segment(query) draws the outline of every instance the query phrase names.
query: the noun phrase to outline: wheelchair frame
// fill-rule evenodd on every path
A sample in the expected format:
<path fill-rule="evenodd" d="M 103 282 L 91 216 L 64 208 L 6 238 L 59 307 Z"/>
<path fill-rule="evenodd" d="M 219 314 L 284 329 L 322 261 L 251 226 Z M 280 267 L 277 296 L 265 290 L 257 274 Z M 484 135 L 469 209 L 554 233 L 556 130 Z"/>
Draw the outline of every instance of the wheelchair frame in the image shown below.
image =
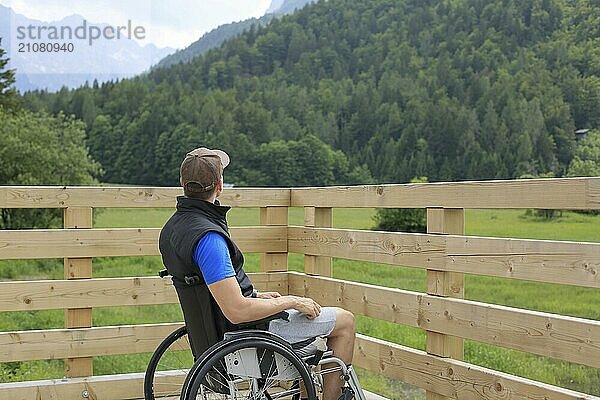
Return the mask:
<path fill-rule="evenodd" d="M 199 394 L 203 400 L 212 400 L 216 394 L 228 399 L 273 400 L 283 398 L 295 400 L 300 399 L 300 380 L 308 398 L 312 400 L 318 400 L 317 391 L 322 391 L 322 376 L 330 373 L 341 372 L 341 377 L 345 381 L 339 400 L 366 400 L 353 367 L 345 364 L 342 360 L 334 356 L 332 351 L 324 347 L 324 339 L 318 338 L 311 344 L 314 348 L 294 349 L 291 344 L 271 332 L 259 330 L 241 330 L 227 333 L 224 339 L 211 347 L 202 354 L 189 370 L 180 393 L 173 392 L 169 397 L 179 396 L 181 400 L 196 399 Z M 187 336 L 186 328 L 182 327 L 172 333 L 158 346 L 149 363 L 144 380 L 145 400 L 155 400 L 154 387 L 154 375 L 159 362 L 172 343 Z M 294 384 L 277 392 L 270 393 L 269 378 L 272 382 L 286 381 Z M 210 373 L 218 362 L 222 364 L 220 376 L 231 378 L 225 383 L 218 381 L 224 379 Z M 210 387 L 212 382 L 217 382 L 224 388 L 215 392 Z M 271 359 L 270 366 L 265 369 L 263 359 L 267 353 Z M 234 393 L 242 382 L 244 392 L 239 396 Z M 277 379 L 263 375 L 277 371 Z M 335 366 L 324 369 L 316 367 L 331 363 Z M 289 366 L 294 366 L 296 374 L 290 372 Z"/>

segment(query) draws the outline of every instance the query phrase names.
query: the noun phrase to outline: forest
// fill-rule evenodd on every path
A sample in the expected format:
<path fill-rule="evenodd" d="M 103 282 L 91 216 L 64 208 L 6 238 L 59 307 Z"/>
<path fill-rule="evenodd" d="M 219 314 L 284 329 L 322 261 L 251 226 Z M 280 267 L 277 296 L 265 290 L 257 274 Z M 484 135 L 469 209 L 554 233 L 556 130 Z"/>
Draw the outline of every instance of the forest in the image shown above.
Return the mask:
<path fill-rule="evenodd" d="M 600 128 L 600 7 L 587 0 L 454 0 L 432 1 L 400 0 L 330 0 L 317 3 L 260 27 L 256 27 L 191 61 L 153 70 L 137 78 L 51 93 L 42 91 L 26 93 L 20 100 L 33 112 L 72 115 L 84 122 L 90 156 L 102 165 L 101 182 L 134 184 L 177 185 L 179 164 L 186 151 L 198 146 L 219 147 L 230 153 L 233 161 L 226 174 L 225 181 L 240 186 L 290 186 L 396 182 L 406 182 L 415 177 L 427 177 L 431 181 L 567 175 L 576 150 L 575 130 Z"/>

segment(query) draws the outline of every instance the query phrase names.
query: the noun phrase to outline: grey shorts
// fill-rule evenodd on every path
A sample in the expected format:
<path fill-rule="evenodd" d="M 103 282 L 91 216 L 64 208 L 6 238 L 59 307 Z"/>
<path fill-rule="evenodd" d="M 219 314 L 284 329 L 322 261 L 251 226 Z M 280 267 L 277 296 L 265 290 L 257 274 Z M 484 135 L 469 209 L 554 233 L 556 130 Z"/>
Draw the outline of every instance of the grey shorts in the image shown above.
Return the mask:
<path fill-rule="evenodd" d="M 327 336 L 331 333 L 335 326 L 336 320 L 336 312 L 334 307 L 322 307 L 319 316 L 314 319 L 309 319 L 303 314 L 294 309 L 286 310 L 289 314 L 289 321 L 278 319 L 270 321 L 268 330 L 282 337 L 287 341 L 291 343 L 299 342 L 313 337 L 322 336 Z"/>

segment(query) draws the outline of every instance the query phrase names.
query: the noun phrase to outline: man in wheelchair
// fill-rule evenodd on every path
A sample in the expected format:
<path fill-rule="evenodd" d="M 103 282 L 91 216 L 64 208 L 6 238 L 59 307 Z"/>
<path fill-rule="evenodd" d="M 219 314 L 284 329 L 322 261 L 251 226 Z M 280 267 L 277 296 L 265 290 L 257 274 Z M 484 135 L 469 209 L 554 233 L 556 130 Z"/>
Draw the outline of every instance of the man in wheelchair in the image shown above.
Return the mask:
<path fill-rule="evenodd" d="M 180 181 L 185 195 L 177 198 L 177 210 L 164 226 L 160 234 L 159 245 L 164 264 L 171 275 L 182 307 L 193 354 L 197 358 L 211 346 L 223 339 L 225 333 L 247 328 L 266 330 L 280 336 L 289 343 L 299 343 L 315 337 L 326 337 L 328 348 L 348 366 L 352 360 L 355 335 L 354 315 L 344 309 L 333 307 L 322 307 L 312 299 L 289 295 L 283 296 L 276 292 L 257 292 L 242 268 L 244 259 L 242 253 L 229 236 L 226 214 L 230 207 L 221 206 L 217 199 L 223 190 L 223 170 L 229 163 L 230 157 L 223 151 L 198 148 L 187 154 L 180 167 Z M 330 373 L 323 376 L 323 400 L 338 400 L 341 395 L 342 380 L 339 373 Z"/>

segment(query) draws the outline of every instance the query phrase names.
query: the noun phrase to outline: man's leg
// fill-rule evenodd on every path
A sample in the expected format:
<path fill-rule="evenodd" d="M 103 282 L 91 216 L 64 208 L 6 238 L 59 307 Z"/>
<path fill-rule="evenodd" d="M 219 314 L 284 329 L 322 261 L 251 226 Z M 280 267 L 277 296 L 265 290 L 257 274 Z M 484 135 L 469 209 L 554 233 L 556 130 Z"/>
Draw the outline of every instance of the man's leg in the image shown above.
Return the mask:
<path fill-rule="evenodd" d="M 355 338 L 355 320 L 353 314 L 341 308 L 336 308 L 336 323 L 334 329 L 327 338 L 328 347 L 333 350 L 335 356 L 341 359 L 348 365 L 352 362 Z M 341 394 L 341 389 L 343 382 L 338 372 L 323 375 L 324 385 L 323 400 L 338 400 Z M 336 366 L 333 364 L 322 365 L 323 369 Z"/>

